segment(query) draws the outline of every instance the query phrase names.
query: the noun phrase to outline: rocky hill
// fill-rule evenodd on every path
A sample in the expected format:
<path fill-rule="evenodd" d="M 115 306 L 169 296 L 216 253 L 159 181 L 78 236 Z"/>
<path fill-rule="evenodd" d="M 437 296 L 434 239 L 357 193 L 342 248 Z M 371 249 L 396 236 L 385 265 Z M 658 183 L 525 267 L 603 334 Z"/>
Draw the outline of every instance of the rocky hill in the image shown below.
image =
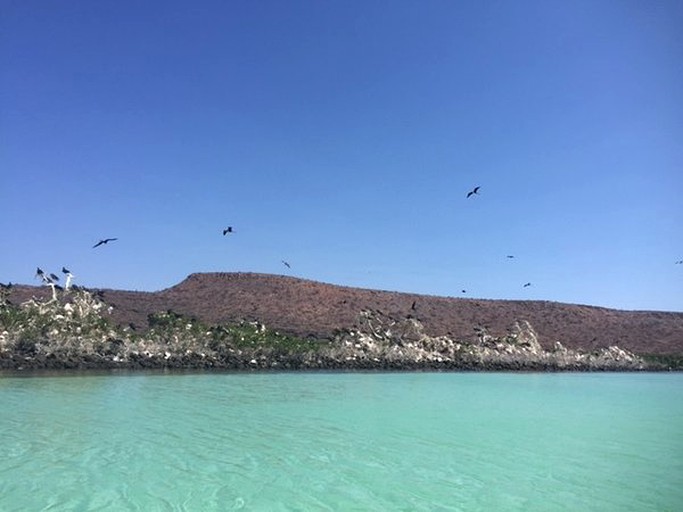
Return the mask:
<path fill-rule="evenodd" d="M 149 314 L 169 310 L 213 324 L 233 322 L 241 320 L 256 320 L 285 333 L 307 338 L 331 338 L 336 331 L 357 326 L 360 311 L 371 311 L 396 320 L 415 318 L 423 324 L 426 333 L 432 336 L 448 335 L 454 338 L 474 342 L 484 331 L 493 336 L 505 336 L 516 323 L 527 322 L 532 325 L 542 346 L 550 350 L 558 340 L 567 348 L 589 351 L 616 345 L 624 349 L 641 354 L 683 354 L 683 312 L 623 311 L 591 306 L 566 304 L 544 301 L 511 301 L 440 297 L 343 287 L 290 277 L 249 273 L 207 273 L 191 275 L 176 286 L 157 292 L 139 292 L 112 290 L 97 290 L 102 299 L 113 307 L 112 316 L 117 323 L 145 331 Z M 49 289 L 24 286 L 13 286 L 10 298 L 15 304 L 34 296 L 48 296 Z"/>

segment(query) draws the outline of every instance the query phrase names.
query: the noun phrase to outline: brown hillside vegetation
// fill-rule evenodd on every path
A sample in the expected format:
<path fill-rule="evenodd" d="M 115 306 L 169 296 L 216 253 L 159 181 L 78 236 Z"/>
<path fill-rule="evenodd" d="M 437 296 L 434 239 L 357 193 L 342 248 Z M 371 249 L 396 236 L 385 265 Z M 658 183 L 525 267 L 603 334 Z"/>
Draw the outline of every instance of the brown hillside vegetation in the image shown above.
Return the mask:
<path fill-rule="evenodd" d="M 424 324 L 426 333 L 432 335 L 450 335 L 460 340 L 475 341 L 479 330 L 483 328 L 492 336 L 503 336 L 517 322 L 528 321 L 535 329 L 544 348 L 551 348 L 557 340 L 570 349 L 592 350 L 615 345 L 637 353 L 668 354 L 683 354 L 683 312 L 623 311 L 591 306 L 565 304 L 545 301 L 515 301 L 451 298 L 343 287 L 290 277 L 249 273 L 205 273 L 191 275 L 176 286 L 157 292 L 139 292 L 112 290 L 100 290 L 102 299 L 114 308 L 111 316 L 118 323 L 125 325 L 132 324 L 138 329 L 146 329 L 148 314 L 169 310 L 213 324 L 249 320 L 259 320 L 271 328 L 302 337 L 330 338 L 336 330 L 354 326 L 361 310 L 377 311 L 396 319 L 415 317 Z M 15 303 L 29 298 L 33 295 L 48 296 L 49 289 L 20 286 L 14 286 L 11 298 Z"/>

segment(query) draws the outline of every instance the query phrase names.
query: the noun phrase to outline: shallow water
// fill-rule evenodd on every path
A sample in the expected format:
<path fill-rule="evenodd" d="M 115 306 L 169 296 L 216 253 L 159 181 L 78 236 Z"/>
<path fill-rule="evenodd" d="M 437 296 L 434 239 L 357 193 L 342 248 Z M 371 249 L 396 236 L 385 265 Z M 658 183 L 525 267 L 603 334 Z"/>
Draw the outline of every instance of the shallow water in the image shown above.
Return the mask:
<path fill-rule="evenodd" d="M 663 511 L 683 510 L 683 374 L 531 374 L 409 373 L 157 374 L 137 373 L 32 377 L 0 376 L 0 511 L 88 510 L 271 510 L 578 511 Z"/>

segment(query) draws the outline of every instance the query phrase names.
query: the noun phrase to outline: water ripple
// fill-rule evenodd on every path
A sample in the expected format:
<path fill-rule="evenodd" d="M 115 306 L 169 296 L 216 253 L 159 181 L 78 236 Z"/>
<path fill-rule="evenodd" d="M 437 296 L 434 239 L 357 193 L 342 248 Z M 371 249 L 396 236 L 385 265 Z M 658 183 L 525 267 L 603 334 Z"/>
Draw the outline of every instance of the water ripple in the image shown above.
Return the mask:
<path fill-rule="evenodd" d="M 641 511 L 675 509 L 683 500 L 683 442 L 678 434 L 683 428 L 683 379 L 681 375 L 387 374 L 288 374 L 248 375 L 214 374 L 164 375 L 135 374 L 32 378 L 2 378 L 0 386 L 0 510 L 164 510 L 175 511 L 248 510 L 408 510 L 412 511 L 531 510 Z"/>

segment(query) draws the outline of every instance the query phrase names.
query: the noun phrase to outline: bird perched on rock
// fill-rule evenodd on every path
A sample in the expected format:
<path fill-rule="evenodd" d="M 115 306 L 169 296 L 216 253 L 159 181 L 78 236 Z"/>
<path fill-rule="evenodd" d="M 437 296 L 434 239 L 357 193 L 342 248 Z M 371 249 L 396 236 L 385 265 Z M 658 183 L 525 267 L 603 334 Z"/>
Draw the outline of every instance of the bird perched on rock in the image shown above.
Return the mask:
<path fill-rule="evenodd" d="M 40 278 L 43 284 L 51 287 L 52 291 L 52 299 L 57 301 L 56 289 L 63 289 L 55 283 L 60 279 L 55 274 L 45 275 L 45 272 L 39 267 L 37 267 L 36 276 L 34 277 Z"/>
<path fill-rule="evenodd" d="M 469 192 L 468 192 L 466 197 L 468 198 L 473 195 L 478 195 L 478 192 L 480 188 L 480 186 L 476 186 L 474 189 Z"/>
<path fill-rule="evenodd" d="M 223 236 L 224 236 L 229 233 L 233 233 L 233 227 L 231 226 L 226 227 L 228 228 L 223 229 Z"/>
<path fill-rule="evenodd" d="M 35 277 L 40 279 L 44 284 L 52 284 L 59 280 L 59 278 L 53 274 L 46 275 L 44 271 L 39 267 L 37 267 L 36 275 Z"/>
<path fill-rule="evenodd" d="M 107 239 L 102 239 L 93 246 L 93 248 L 96 248 L 100 246 L 101 245 L 106 244 L 111 241 L 115 241 L 118 239 L 116 238 L 105 238 Z"/>
<path fill-rule="evenodd" d="M 70 270 L 63 266 L 62 271 L 66 276 L 65 290 L 69 290 L 71 287 L 71 283 L 72 281 L 75 277 L 71 272 Z"/>

